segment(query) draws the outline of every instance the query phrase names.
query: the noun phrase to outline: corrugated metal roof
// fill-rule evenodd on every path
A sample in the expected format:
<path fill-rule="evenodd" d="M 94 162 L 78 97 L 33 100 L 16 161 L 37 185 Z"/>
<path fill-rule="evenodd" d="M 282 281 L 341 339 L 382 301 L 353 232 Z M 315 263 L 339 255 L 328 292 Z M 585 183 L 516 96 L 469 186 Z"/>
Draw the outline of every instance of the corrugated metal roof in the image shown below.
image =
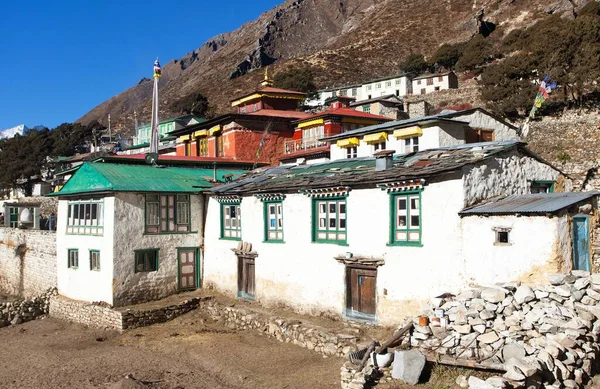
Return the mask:
<path fill-rule="evenodd" d="M 545 193 L 518 195 L 512 195 L 500 200 L 460 211 L 459 215 L 491 215 L 514 214 L 541 214 L 554 213 L 582 201 L 587 200 L 600 194 L 600 192 L 575 192 L 553 193 Z"/>
<path fill-rule="evenodd" d="M 60 191 L 51 195 L 56 196 L 110 191 L 131 192 L 160 192 L 183 193 L 196 193 L 208 188 L 212 188 L 213 184 L 208 181 L 213 179 L 214 169 L 203 169 L 168 167 L 162 168 L 145 165 L 137 165 L 102 163 L 85 163 L 80 168 L 63 187 Z M 217 172 L 217 180 L 223 180 L 224 174 L 240 175 L 246 171 L 228 170 L 219 170 Z"/>

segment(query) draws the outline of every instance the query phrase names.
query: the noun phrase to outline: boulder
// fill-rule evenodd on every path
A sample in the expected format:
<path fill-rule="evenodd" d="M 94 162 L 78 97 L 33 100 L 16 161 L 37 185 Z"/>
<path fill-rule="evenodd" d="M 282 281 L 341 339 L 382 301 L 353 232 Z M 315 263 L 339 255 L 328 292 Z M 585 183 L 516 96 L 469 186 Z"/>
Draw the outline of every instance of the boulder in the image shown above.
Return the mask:
<path fill-rule="evenodd" d="M 490 331 L 490 332 L 479 335 L 477 339 L 480 342 L 486 344 L 490 344 L 495 342 L 499 340 L 499 338 L 498 334 L 494 331 Z"/>
<path fill-rule="evenodd" d="M 468 388 L 469 387 L 469 383 L 467 377 L 463 375 L 459 375 L 458 377 L 457 375 L 456 381 L 455 381 L 458 386 L 464 389 Z"/>
<path fill-rule="evenodd" d="M 506 296 L 506 293 L 502 290 L 500 289 L 488 288 L 481 291 L 481 298 L 487 302 L 492 303 L 498 303 L 502 301 L 503 301 Z"/>
<path fill-rule="evenodd" d="M 550 274 L 552 275 L 548 275 L 548 280 L 551 285 L 559 285 L 563 284 L 566 276 L 565 274 Z"/>
<path fill-rule="evenodd" d="M 502 350 L 502 356 L 505 361 L 506 361 L 512 358 L 521 359 L 525 357 L 526 355 L 526 351 L 524 347 L 518 344 L 514 343 L 510 343 L 510 344 L 505 345 Z"/>
<path fill-rule="evenodd" d="M 538 367 L 528 361 L 524 359 L 512 358 L 506 361 L 505 366 L 507 373 L 510 371 L 515 371 L 521 374 L 526 377 L 530 377 L 539 372 Z"/>
<path fill-rule="evenodd" d="M 395 353 L 392 372 L 392 377 L 395 379 L 399 379 L 410 385 L 416 385 L 418 382 L 425 365 L 426 358 L 419 350 L 413 349 L 408 351 L 402 350 L 396 350 Z"/>
<path fill-rule="evenodd" d="M 471 389 L 495 389 L 495 387 L 483 380 L 474 376 L 470 376 L 468 380 L 468 387 Z"/>
<path fill-rule="evenodd" d="M 522 285 L 517 288 L 515 293 L 514 296 L 515 301 L 519 304 L 523 304 L 536 299 L 534 291 L 528 286 L 526 285 Z"/>

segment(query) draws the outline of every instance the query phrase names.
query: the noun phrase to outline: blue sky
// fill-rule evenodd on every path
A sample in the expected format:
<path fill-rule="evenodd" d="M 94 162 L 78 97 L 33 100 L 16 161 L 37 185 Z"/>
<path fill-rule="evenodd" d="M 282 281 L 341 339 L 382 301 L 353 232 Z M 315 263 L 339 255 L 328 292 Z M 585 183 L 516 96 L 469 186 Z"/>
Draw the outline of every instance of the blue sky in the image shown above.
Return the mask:
<path fill-rule="evenodd" d="M 0 26 L 0 130 L 20 124 L 32 126 L 41 124 L 52 128 L 63 122 L 73 122 L 98 104 L 134 85 L 143 77 L 151 77 L 152 63 L 157 56 L 165 63 L 197 48 L 212 36 L 232 30 L 284 1 L 282 0 L 225 1 L 87 0 L 32 1 L 6 0 L 2 6 L 2 19 Z"/>

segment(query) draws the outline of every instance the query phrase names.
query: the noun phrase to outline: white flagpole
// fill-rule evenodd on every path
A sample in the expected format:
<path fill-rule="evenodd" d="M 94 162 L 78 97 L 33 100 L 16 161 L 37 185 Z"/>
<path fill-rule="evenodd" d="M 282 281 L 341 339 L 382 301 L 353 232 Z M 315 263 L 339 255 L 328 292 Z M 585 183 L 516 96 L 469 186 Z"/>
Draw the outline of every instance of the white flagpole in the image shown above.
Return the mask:
<path fill-rule="evenodd" d="M 159 122 L 158 115 L 158 83 L 161 73 L 160 65 L 157 58 L 154 64 L 154 78 L 153 95 L 152 106 L 151 129 L 151 133 L 150 148 L 148 152 L 158 154 L 159 133 L 158 132 Z"/>

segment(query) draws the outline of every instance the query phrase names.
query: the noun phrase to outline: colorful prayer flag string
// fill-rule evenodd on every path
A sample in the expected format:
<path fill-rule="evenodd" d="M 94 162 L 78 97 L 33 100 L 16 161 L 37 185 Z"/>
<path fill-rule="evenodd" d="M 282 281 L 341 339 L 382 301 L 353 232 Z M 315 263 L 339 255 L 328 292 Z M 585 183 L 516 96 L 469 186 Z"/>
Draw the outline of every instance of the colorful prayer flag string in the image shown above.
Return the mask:
<path fill-rule="evenodd" d="M 549 76 L 545 76 L 540 85 L 538 89 L 534 103 L 529 115 L 529 118 L 532 119 L 534 118 L 537 111 L 541 107 L 544 102 L 549 96 L 549 95 L 557 86 L 557 82 L 552 82 Z"/>
<path fill-rule="evenodd" d="M 154 77 L 159 78 L 161 77 L 161 67 L 158 58 L 157 58 L 154 63 Z"/>

